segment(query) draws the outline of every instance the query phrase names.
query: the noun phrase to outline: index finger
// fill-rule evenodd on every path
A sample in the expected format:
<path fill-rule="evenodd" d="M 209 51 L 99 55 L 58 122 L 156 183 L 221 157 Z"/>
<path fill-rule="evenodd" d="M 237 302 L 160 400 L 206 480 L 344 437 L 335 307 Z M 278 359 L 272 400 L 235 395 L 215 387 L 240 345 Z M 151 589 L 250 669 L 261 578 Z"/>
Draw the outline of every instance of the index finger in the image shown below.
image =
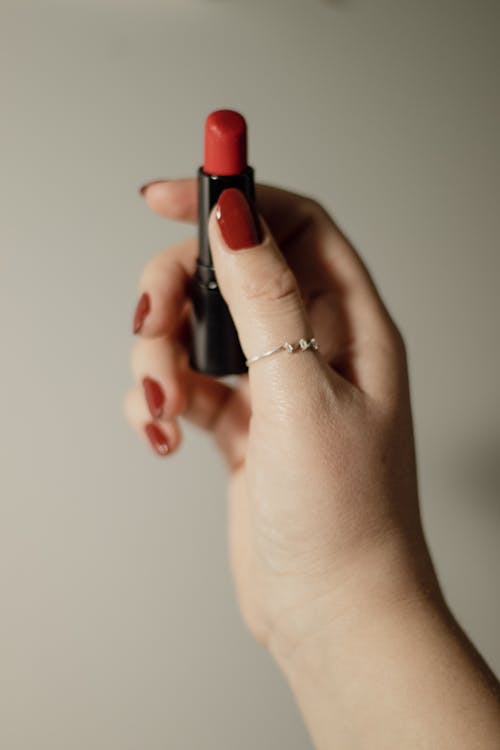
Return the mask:
<path fill-rule="evenodd" d="M 198 191 L 196 178 L 182 178 L 169 180 L 156 180 L 146 184 L 139 190 L 149 208 L 161 216 L 174 220 L 195 224 L 198 220 Z M 258 208 L 265 220 L 272 228 L 275 237 L 278 242 L 283 242 L 296 231 L 307 218 L 308 206 L 312 200 L 301 195 L 266 184 L 256 184 L 255 189 Z"/>

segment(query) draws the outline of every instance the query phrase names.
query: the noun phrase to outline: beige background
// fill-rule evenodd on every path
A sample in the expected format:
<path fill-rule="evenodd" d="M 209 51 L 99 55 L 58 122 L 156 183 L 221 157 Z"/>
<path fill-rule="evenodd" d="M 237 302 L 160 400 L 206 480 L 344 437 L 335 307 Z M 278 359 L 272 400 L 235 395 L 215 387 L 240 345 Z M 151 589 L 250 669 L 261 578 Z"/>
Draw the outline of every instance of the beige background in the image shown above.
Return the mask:
<path fill-rule="evenodd" d="M 206 437 L 186 428 L 183 451 L 166 461 L 155 459 L 128 429 L 121 414 L 121 400 L 129 384 L 130 323 L 140 268 L 151 255 L 193 230 L 150 216 L 135 190 L 148 178 L 194 174 L 201 158 L 203 119 L 215 107 L 241 109 L 250 124 L 250 154 L 259 178 L 312 194 L 328 206 L 361 249 L 406 336 L 410 354 L 424 516 L 433 554 L 449 599 L 462 623 L 495 669 L 500 671 L 499 540 L 500 433 L 498 397 L 500 110 L 498 94 L 500 7 L 496 0 L 353 0 L 213 1 L 97 0 L 38 2 L 1 2 L 1 280 L 2 330 L 0 564 L 0 746 L 6 750 L 191 750 L 308 748 L 308 740 L 282 677 L 240 626 L 226 563 L 223 467 Z"/>

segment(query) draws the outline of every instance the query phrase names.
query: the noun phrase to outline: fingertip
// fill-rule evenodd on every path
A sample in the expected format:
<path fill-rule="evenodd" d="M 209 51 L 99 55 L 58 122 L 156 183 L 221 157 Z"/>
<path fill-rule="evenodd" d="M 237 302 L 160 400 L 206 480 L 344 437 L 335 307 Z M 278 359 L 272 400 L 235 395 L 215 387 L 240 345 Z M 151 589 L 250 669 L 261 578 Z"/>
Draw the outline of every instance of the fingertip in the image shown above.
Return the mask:
<path fill-rule="evenodd" d="M 148 376 L 142 377 L 142 385 L 145 397 L 151 416 L 155 419 L 174 419 L 184 412 L 187 400 L 186 389 L 180 379 L 180 372 L 172 371 L 162 377 L 158 376 L 154 378 Z"/>
<path fill-rule="evenodd" d="M 177 419 L 167 418 L 155 419 L 151 416 L 142 387 L 137 384 L 126 395 L 123 403 L 123 407 L 127 421 L 139 436 L 146 441 L 157 455 L 164 456 L 175 452 L 180 446 L 182 439 L 182 433 Z"/>
<path fill-rule="evenodd" d="M 140 189 L 141 194 L 149 208 L 156 212 L 165 213 L 168 207 L 170 193 L 168 180 L 158 180 L 147 184 Z"/>
<path fill-rule="evenodd" d="M 140 296 L 135 308 L 132 325 L 132 332 L 137 335 L 141 332 L 147 317 L 148 317 L 151 310 L 151 299 L 149 293 L 143 292 Z"/>
<path fill-rule="evenodd" d="M 237 250 L 239 255 L 250 249 L 254 250 L 264 245 L 275 241 L 268 226 L 258 211 L 240 191 L 234 188 L 229 188 L 222 192 L 217 202 L 211 209 L 208 220 L 208 234 L 211 245 L 230 251 L 230 256 Z"/>
<path fill-rule="evenodd" d="M 161 296 L 161 292 L 154 289 L 154 293 L 146 292 L 141 293 L 134 312 L 132 327 L 133 334 L 139 339 L 151 339 L 160 336 L 170 336 L 175 327 L 177 321 L 173 315 L 169 314 L 169 310 L 166 304 L 163 307 L 159 305 L 158 300 Z"/>
<path fill-rule="evenodd" d="M 143 432 L 151 448 L 158 456 L 163 457 L 174 454 L 181 445 L 182 439 L 181 431 L 177 420 L 162 421 L 156 420 L 152 420 L 146 422 L 143 426 Z"/>
<path fill-rule="evenodd" d="M 189 222 L 191 223 L 197 221 L 197 185 L 195 180 L 191 178 L 154 180 L 142 186 L 139 191 L 148 206 L 153 212 L 170 219 Z"/>
<path fill-rule="evenodd" d="M 162 184 L 169 181 L 165 178 L 160 178 L 158 179 L 154 179 L 147 182 L 143 184 L 138 188 L 138 192 L 141 197 L 144 197 L 147 191 L 153 186 L 158 184 Z"/>
<path fill-rule="evenodd" d="M 181 346 L 164 338 L 149 339 L 139 339 L 132 348 L 130 364 L 134 378 L 141 388 L 153 419 L 174 419 L 185 411 L 187 399 L 187 388 L 185 371 L 187 362 L 187 355 Z"/>

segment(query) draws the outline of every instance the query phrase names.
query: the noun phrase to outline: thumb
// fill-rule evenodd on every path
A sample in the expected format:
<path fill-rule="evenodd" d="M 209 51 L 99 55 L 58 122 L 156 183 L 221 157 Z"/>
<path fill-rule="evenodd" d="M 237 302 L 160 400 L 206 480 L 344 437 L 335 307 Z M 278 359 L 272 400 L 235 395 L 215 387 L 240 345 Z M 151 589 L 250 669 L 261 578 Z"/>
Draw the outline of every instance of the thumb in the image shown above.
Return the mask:
<path fill-rule="evenodd" d="M 241 345 L 247 360 L 274 349 L 287 342 L 298 347 L 293 353 L 283 350 L 249 365 L 250 382 L 257 383 L 267 390 L 272 389 L 276 395 L 274 384 L 291 385 L 290 379 L 303 381 L 304 369 L 318 369 L 318 358 L 312 349 L 303 351 L 297 346 L 300 339 L 310 340 L 313 335 L 306 313 L 295 275 L 278 247 L 267 225 L 238 189 L 231 188 L 222 192 L 209 220 L 208 231 L 216 275 L 223 296 L 229 308 L 239 335 Z"/>

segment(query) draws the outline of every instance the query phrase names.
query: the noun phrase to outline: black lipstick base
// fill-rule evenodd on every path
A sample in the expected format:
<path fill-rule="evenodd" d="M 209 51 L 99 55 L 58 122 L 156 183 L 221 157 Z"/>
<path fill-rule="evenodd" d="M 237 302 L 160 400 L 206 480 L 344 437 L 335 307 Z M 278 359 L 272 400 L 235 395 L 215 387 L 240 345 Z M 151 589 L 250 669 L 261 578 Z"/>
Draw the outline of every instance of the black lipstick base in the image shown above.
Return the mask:
<path fill-rule="evenodd" d="M 210 213 L 222 192 L 228 188 L 238 188 L 245 196 L 252 207 L 255 201 L 254 174 L 252 167 L 248 166 L 242 173 L 235 175 L 221 176 L 205 173 L 201 167 L 198 171 L 199 230 L 199 251 L 196 270 L 191 283 L 190 295 L 192 303 L 191 320 L 191 333 L 189 359 L 191 368 L 203 374 L 219 376 L 246 373 L 248 368 L 245 363 L 245 359 L 231 315 L 219 289 L 213 265 L 208 236 L 208 221 Z"/>

